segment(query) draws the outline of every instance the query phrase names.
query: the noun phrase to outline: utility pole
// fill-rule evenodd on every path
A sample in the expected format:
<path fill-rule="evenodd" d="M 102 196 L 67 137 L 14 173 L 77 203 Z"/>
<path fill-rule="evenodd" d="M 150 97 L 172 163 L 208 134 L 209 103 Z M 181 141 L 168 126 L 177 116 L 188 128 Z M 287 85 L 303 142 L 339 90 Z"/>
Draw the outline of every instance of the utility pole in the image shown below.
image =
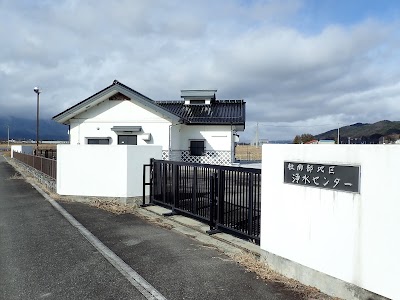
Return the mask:
<path fill-rule="evenodd" d="M 339 130 L 340 126 L 340 123 L 338 123 L 337 134 L 337 139 L 339 145 L 340 143 L 340 128 Z"/>
<path fill-rule="evenodd" d="M 10 144 L 9 131 L 9 127 L 11 126 L 7 125 L 7 135 L 8 139 L 7 137 L 8 144 L 7 142 L 8 147 L 7 145 L 7 150 L 11 149 L 10 148 L 10 146 L 9 142 Z"/>
<path fill-rule="evenodd" d="M 260 146 L 259 145 L 259 124 L 257 121 L 256 132 L 256 147 Z"/>
<path fill-rule="evenodd" d="M 41 92 L 41 91 L 37 86 L 36 88 L 35 86 L 34 91 L 37 95 L 37 108 L 36 125 L 36 154 L 38 154 L 39 144 L 39 96 Z"/>

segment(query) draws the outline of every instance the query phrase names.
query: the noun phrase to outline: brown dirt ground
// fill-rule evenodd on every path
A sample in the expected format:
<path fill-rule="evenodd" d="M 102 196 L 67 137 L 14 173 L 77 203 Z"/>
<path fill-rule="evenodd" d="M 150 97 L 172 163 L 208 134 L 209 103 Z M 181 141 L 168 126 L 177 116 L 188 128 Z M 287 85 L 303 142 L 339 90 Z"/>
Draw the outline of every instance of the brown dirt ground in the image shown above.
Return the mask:
<path fill-rule="evenodd" d="M 235 149 L 235 155 L 236 159 L 241 160 L 261 160 L 261 156 L 262 148 L 261 146 L 243 145 L 237 145 Z"/>

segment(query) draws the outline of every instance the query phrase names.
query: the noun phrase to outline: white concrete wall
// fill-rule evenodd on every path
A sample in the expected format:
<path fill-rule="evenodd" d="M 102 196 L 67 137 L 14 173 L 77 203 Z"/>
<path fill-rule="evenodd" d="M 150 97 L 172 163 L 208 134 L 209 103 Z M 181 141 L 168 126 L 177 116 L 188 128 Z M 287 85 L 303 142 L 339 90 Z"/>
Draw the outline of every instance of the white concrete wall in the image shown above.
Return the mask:
<path fill-rule="evenodd" d="M 130 197 L 141 196 L 143 192 L 142 187 L 143 165 L 150 163 L 150 158 L 161 159 L 161 146 L 150 145 L 144 146 L 114 145 L 116 146 L 92 145 L 57 145 L 57 193 L 61 195 L 91 196 L 110 197 Z"/>
<path fill-rule="evenodd" d="M 26 154 L 32 155 L 33 153 L 33 146 L 19 145 L 12 145 L 11 148 L 11 156 L 13 159 L 13 151 L 21 153 Z"/>
<path fill-rule="evenodd" d="M 206 150 L 227 151 L 231 151 L 232 147 L 232 133 L 231 126 L 224 126 L 206 125 L 208 126 L 194 125 L 189 126 L 185 125 L 182 125 L 180 131 L 180 141 L 179 148 L 172 150 L 189 150 L 190 140 L 200 139 L 201 140 L 206 140 Z"/>
<path fill-rule="evenodd" d="M 272 253 L 389 298 L 400 299 L 400 286 L 398 282 L 400 275 L 400 259 L 400 191 L 399 187 L 400 149 L 399 145 L 278 145 L 269 144 L 263 145 L 262 162 L 262 195 L 261 248 Z M 359 194 L 299 186 L 283 183 L 284 161 L 300 161 L 325 164 L 336 164 L 361 165 L 361 186 Z"/>
<path fill-rule="evenodd" d="M 110 145 L 118 145 L 118 134 L 110 129 L 114 126 L 141 126 L 143 131 L 137 134 L 137 141 L 138 145 L 161 145 L 163 150 L 168 150 L 171 145 L 171 150 L 189 150 L 190 140 L 201 139 L 206 141 L 206 150 L 227 151 L 231 151 L 233 156 L 233 144 L 232 129 L 230 125 L 223 126 L 207 125 L 191 126 L 180 124 L 174 124 L 165 118 L 157 112 L 153 112 L 147 107 L 142 106 L 134 101 L 109 100 L 105 100 L 70 120 L 70 145 L 86 145 L 88 138 L 110 138 Z M 141 138 L 142 133 L 150 133 L 152 138 L 148 141 Z"/>
<path fill-rule="evenodd" d="M 87 144 L 87 137 L 97 137 L 102 138 L 111 137 L 111 145 L 118 145 L 118 134 L 110 129 L 114 126 L 141 126 L 143 131 L 137 134 L 137 141 L 138 145 L 146 145 L 151 144 L 158 145 L 162 145 L 164 150 L 168 150 L 169 144 L 169 126 L 171 122 L 131 101 L 107 100 L 99 104 L 71 119 L 70 130 L 70 145 L 82 145 Z M 141 138 L 141 133 L 151 133 L 152 139 L 147 142 Z"/>

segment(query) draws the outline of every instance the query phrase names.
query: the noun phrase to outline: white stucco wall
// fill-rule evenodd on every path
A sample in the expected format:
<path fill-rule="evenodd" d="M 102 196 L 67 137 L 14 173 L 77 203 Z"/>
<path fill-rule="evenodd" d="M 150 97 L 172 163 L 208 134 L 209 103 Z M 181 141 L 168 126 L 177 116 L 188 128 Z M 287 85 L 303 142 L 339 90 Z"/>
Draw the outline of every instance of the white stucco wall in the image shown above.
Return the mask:
<path fill-rule="evenodd" d="M 142 187 L 143 165 L 150 163 L 150 158 L 161 159 L 161 146 L 150 145 L 144 146 L 137 146 L 117 145 L 113 146 L 95 145 L 57 145 L 57 193 L 61 195 L 91 196 L 110 197 L 130 197 L 141 196 L 143 192 Z"/>
<path fill-rule="evenodd" d="M 12 145 L 11 148 L 11 157 L 13 157 L 13 151 L 21 153 L 26 154 L 32 155 L 33 153 L 33 146 L 21 145 Z"/>
<path fill-rule="evenodd" d="M 263 146 L 262 159 L 262 192 L 261 247 L 264 250 L 384 296 L 393 299 L 400 299 L 400 286 L 398 282 L 400 275 L 400 234 L 400 192 L 399 188 L 400 150 L 399 145 L 278 145 L 268 144 Z M 300 161 L 325 164 L 361 165 L 361 183 L 360 194 L 305 187 L 283 183 L 284 161 Z"/>
<path fill-rule="evenodd" d="M 110 129 L 114 126 L 141 126 L 143 131 L 137 134 L 137 145 L 144 145 L 153 144 L 162 146 L 164 150 L 167 150 L 169 145 L 169 126 L 171 122 L 141 106 L 131 101 L 105 100 L 105 101 L 91 108 L 85 112 L 78 115 L 70 120 L 70 145 L 76 145 L 78 144 L 82 145 L 87 144 L 87 137 L 111 138 L 111 145 L 118 145 L 118 134 Z M 141 134 L 143 133 L 150 133 L 152 138 L 148 141 L 143 140 Z"/>
<path fill-rule="evenodd" d="M 178 118 L 158 110 L 151 106 L 134 99 L 130 100 L 109 100 L 107 95 L 99 99 L 97 103 L 86 106 L 87 110 L 77 115 L 69 120 L 70 130 L 70 145 L 87 145 L 90 138 L 95 139 L 108 139 L 110 145 L 118 145 L 118 135 L 137 135 L 137 145 L 161 145 L 163 150 L 189 150 L 190 140 L 205 140 L 205 146 L 207 151 L 226 151 L 226 153 L 221 153 L 222 157 L 216 157 L 218 162 L 229 160 L 234 161 L 234 139 L 232 131 L 234 129 L 229 125 L 187 125 L 178 123 Z M 110 129 L 115 126 L 140 126 L 143 131 L 130 133 L 116 132 Z M 152 139 L 146 139 L 150 133 Z M 175 156 L 171 155 L 171 159 Z"/>
<path fill-rule="evenodd" d="M 172 149 L 175 150 L 188 150 L 191 142 L 188 141 L 197 139 L 202 140 L 206 140 L 206 150 L 227 151 L 231 151 L 232 147 L 232 133 L 231 126 L 211 125 L 204 126 L 198 125 L 192 125 L 188 126 L 182 125 L 180 131 L 180 138 L 179 149 Z"/>

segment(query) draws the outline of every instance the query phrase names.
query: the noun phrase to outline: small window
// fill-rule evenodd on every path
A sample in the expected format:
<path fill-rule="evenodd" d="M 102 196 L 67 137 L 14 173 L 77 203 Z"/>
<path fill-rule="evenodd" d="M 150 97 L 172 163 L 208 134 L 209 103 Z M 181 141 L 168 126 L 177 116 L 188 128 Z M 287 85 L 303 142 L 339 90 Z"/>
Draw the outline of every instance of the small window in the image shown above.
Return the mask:
<path fill-rule="evenodd" d="M 201 156 L 204 154 L 205 148 L 205 141 L 190 141 L 190 155 L 195 156 Z"/>
<path fill-rule="evenodd" d="M 121 145 L 137 145 L 137 136 L 135 135 L 118 135 L 118 144 Z"/>
<path fill-rule="evenodd" d="M 205 100 L 190 100 L 190 104 L 198 105 L 205 104 Z"/>
<path fill-rule="evenodd" d="M 109 139 L 101 138 L 88 138 L 87 140 L 87 144 L 97 144 L 108 145 L 109 143 Z"/>

